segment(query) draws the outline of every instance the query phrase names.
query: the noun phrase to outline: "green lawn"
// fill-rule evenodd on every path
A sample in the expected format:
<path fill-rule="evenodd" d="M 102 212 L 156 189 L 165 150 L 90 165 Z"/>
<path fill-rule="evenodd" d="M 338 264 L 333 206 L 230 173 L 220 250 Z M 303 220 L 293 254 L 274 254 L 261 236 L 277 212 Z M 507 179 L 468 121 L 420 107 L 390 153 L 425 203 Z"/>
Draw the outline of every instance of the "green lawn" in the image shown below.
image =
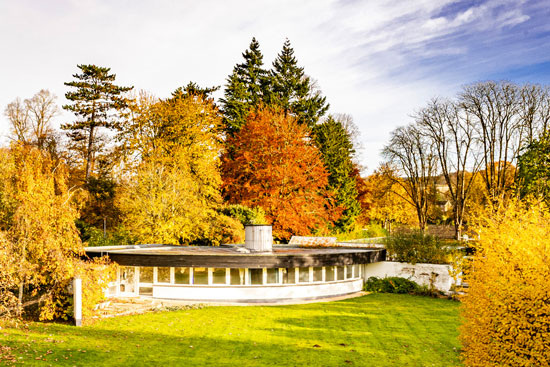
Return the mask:
<path fill-rule="evenodd" d="M 106 319 L 82 328 L 58 324 L 33 323 L 26 329 L 0 329 L 0 346 L 9 347 L 16 360 L 24 365 L 57 366 L 253 366 L 270 365 L 295 366 L 460 366 L 458 335 L 458 302 L 417 296 L 387 294 L 374 294 L 337 302 L 287 306 L 257 307 L 211 307 Z"/>

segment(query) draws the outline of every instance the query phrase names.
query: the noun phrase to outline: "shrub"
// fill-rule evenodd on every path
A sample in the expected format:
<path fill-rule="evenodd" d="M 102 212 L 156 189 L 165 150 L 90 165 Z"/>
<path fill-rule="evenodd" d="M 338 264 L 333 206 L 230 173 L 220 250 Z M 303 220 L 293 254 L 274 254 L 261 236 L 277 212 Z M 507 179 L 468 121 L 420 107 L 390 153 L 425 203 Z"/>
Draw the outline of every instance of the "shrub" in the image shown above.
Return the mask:
<path fill-rule="evenodd" d="M 463 298 L 461 314 L 464 319 L 460 337 L 463 345 L 464 361 L 467 366 L 550 366 L 550 281 L 550 214 L 547 207 L 542 204 L 527 205 L 513 201 L 507 205 L 491 209 L 479 216 L 477 228 L 480 238 L 465 280 L 469 285 L 467 293 Z"/>
<path fill-rule="evenodd" d="M 385 277 L 387 278 L 370 277 L 367 281 L 364 288 L 366 292 L 367 291 L 378 293 L 388 293 L 411 294 L 415 294 L 419 286 L 417 283 L 408 279 L 400 277 Z"/>
<path fill-rule="evenodd" d="M 254 208 L 250 208 L 244 205 L 236 204 L 228 205 L 221 210 L 221 213 L 225 215 L 233 218 L 239 221 L 242 225 L 257 224 L 267 224 L 267 219 L 266 219 L 264 210 L 258 207 Z"/>
<path fill-rule="evenodd" d="M 117 228 L 112 231 L 107 231 L 106 235 L 105 237 L 102 229 L 91 226 L 80 220 L 76 220 L 76 226 L 80 233 L 80 237 L 85 246 L 127 246 L 136 244 L 138 241 L 137 237 L 132 235 L 131 233 L 121 227 Z"/>
<path fill-rule="evenodd" d="M 400 277 L 388 277 L 382 278 L 374 277 L 370 277 L 365 284 L 364 289 L 365 291 L 377 293 L 387 293 L 408 294 L 437 297 L 443 293 L 435 289 L 433 285 L 421 285 L 411 280 Z"/>
<path fill-rule="evenodd" d="M 387 251 L 387 255 L 392 261 L 405 262 L 413 264 L 418 263 L 444 264 L 449 262 L 452 255 L 455 250 L 453 244 L 442 240 L 437 237 L 425 234 L 420 231 L 407 232 L 399 232 L 385 238 L 385 244 Z"/>

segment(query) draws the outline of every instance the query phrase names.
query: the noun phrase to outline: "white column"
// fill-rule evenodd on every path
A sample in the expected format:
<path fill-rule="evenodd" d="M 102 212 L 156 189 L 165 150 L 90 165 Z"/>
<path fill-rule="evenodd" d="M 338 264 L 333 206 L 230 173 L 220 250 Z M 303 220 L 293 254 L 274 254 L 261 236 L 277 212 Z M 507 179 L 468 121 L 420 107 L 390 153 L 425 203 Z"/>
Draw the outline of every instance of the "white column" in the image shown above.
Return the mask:
<path fill-rule="evenodd" d="M 267 268 L 263 268 L 262 271 L 262 284 L 265 285 L 267 284 Z"/>
<path fill-rule="evenodd" d="M 172 267 L 170 269 L 170 284 L 175 284 L 175 269 L 176 268 Z"/>
<path fill-rule="evenodd" d="M 229 285 L 230 283 L 230 268 L 226 268 L 226 285 Z"/>
<path fill-rule="evenodd" d="M 74 311 L 75 325 L 79 327 L 82 325 L 82 281 L 79 277 L 75 277 L 73 281 L 73 295 L 74 299 L 73 303 L 74 307 Z"/>
<path fill-rule="evenodd" d="M 212 285 L 213 283 L 213 268 L 207 268 L 208 274 L 208 285 Z"/>
<path fill-rule="evenodd" d="M 313 282 L 313 267 L 309 267 L 309 281 L 310 283 Z"/>
<path fill-rule="evenodd" d="M 294 268 L 295 276 L 295 284 L 298 284 L 299 282 L 299 268 Z"/>

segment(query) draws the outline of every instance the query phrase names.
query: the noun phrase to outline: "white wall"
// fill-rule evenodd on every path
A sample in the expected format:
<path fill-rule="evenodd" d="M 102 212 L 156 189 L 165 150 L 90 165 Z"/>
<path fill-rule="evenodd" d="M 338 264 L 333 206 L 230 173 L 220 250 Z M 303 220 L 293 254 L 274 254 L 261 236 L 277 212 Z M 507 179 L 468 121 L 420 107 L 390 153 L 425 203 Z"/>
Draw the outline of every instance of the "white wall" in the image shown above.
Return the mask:
<path fill-rule="evenodd" d="M 219 286 L 179 285 L 153 285 L 153 298 L 176 299 L 194 300 L 201 301 L 270 301 L 296 299 L 309 299 L 327 297 L 353 293 L 361 291 L 363 286 L 363 279 L 355 279 L 324 283 L 281 285 L 236 286 L 224 285 Z"/>
<path fill-rule="evenodd" d="M 365 280 L 371 277 L 377 277 L 381 278 L 388 277 L 401 277 L 409 279 L 421 285 L 429 285 L 432 281 L 435 288 L 447 294 L 453 285 L 454 281 L 450 274 L 451 265 L 429 264 L 418 264 L 413 265 L 409 263 L 382 261 L 384 262 L 371 263 L 365 265 L 363 275 Z"/>

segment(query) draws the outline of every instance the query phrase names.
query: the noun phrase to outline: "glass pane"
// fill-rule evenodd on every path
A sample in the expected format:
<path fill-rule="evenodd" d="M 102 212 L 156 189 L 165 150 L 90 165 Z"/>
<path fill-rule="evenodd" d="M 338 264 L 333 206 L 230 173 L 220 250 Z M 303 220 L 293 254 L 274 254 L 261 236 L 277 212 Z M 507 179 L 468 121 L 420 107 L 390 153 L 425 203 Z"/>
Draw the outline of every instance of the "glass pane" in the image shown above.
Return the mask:
<path fill-rule="evenodd" d="M 295 284 L 295 268 L 283 268 L 283 284 Z"/>
<path fill-rule="evenodd" d="M 354 277 L 357 278 L 360 276 L 360 265 L 353 265 L 354 271 Z"/>
<path fill-rule="evenodd" d="M 140 287 L 139 290 L 139 295 L 150 296 L 152 296 L 153 292 L 153 288 L 151 287 Z"/>
<path fill-rule="evenodd" d="M 140 283 L 153 283 L 153 268 L 151 267 L 141 267 L 140 270 Z"/>
<path fill-rule="evenodd" d="M 160 283 L 170 283 L 170 268 L 168 267 L 158 267 L 157 270 L 157 282 Z"/>
<path fill-rule="evenodd" d="M 244 269 L 230 269 L 230 284 L 233 285 L 244 285 L 245 283 L 245 274 Z"/>
<path fill-rule="evenodd" d="M 175 268 L 175 284 L 189 284 L 189 278 L 190 272 L 189 268 Z"/>
<path fill-rule="evenodd" d="M 334 271 L 334 267 L 332 266 L 328 267 L 326 267 L 325 274 L 325 279 L 328 283 L 328 281 L 333 281 L 335 280 Z"/>
<path fill-rule="evenodd" d="M 321 282 L 322 280 L 322 267 L 314 267 L 313 270 L 313 281 L 316 282 Z"/>
<path fill-rule="evenodd" d="M 267 269 L 267 283 L 271 284 L 275 284 L 279 283 L 279 269 Z"/>
<path fill-rule="evenodd" d="M 193 284 L 206 285 L 208 284 L 208 268 L 198 267 L 194 268 L 193 269 Z"/>
<path fill-rule="evenodd" d="M 213 268 L 213 284 L 226 284 L 226 269 L 224 268 Z"/>
<path fill-rule="evenodd" d="M 337 280 L 344 280 L 344 267 L 342 266 L 338 266 L 337 269 Z"/>
<path fill-rule="evenodd" d="M 353 277 L 352 274 L 353 274 L 352 271 L 353 267 L 350 265 L 348 265 L 346 266 L 347 270 L 346 275 L 346 279 L 349 279 Z"/>
<path fill-rule="evenodd" d="M 263 269 L 249 269 L 249 274 L 250 284 L 255 285 L 261 285 L 263 282 Z"/>
<path fill-rule="evenodd" d="M 309 282 L 309 268 L 307 267 L 302 267 L 304 268 L 299 268 L 299 282 L 301 283 L 305 283 Z"/>
<path fill-rule="evenodd" d="M 129 293 L 134 293 L 135 291 L 135 268 L 133 267 L 121 267 L 120 274 L 120 292 Z"/>

